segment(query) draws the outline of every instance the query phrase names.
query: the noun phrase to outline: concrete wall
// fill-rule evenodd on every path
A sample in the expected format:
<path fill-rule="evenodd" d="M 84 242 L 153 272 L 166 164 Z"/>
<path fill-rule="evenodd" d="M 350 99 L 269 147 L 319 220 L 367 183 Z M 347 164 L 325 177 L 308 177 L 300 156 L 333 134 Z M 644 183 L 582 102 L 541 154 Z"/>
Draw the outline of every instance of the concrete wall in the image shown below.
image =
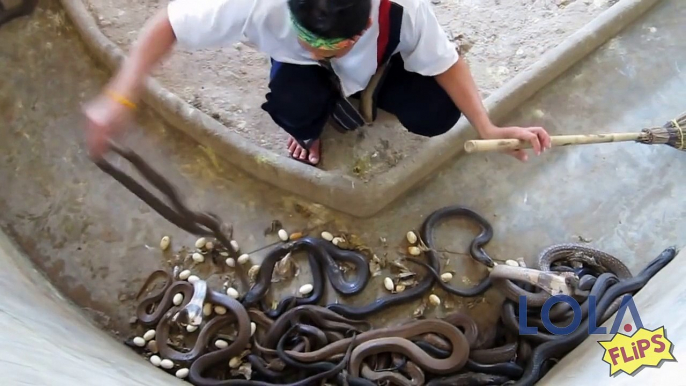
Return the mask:
<path fill-rule="evenodd" d="M 115 385 L 179 385 L 186 384 L 149 364 L 131 350 L 96 327 L 65 299 L 29 264 L 28 260 L 5 234 L 0 232 L 0 292 L 3 296 L 0 300 L 0 384 L 9 386 L 24 385 L 58 386 Z"/>

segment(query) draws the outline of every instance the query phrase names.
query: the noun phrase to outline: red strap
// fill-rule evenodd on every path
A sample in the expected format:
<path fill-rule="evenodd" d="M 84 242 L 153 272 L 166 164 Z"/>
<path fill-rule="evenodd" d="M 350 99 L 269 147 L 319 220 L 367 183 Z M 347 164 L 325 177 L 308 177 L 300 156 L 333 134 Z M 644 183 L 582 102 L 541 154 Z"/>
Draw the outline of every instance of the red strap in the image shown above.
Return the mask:
<path fill-rule="evenodd" d="M 377 66 L 381 64 L 381 61 L 385 52 L 389 39 L 389 18 L 391 5 L 390 0 L 380 0 L 379 13 L 378 19 L 379 27 L 379 33 L 377 41 Z"/>

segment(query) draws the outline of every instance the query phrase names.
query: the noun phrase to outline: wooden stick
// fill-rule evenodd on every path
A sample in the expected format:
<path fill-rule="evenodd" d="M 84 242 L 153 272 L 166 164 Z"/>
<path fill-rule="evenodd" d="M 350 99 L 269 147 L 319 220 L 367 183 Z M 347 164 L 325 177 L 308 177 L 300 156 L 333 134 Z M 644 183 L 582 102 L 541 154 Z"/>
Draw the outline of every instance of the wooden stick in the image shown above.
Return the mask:
<path fill-rule="evenodd" d="M 635 141 L 643 137 L 643 133 L 610 133 L 608 134 L 568 135 L 551 136 L 551 146 L 554 147 L 589 144 Z M 493 140 L 470 140 L 465 142 L 464 149 L 468 153 L 499 151 L 527 149 L 532 147 L 530 142 L 516 139 L 497 139 Z"/>

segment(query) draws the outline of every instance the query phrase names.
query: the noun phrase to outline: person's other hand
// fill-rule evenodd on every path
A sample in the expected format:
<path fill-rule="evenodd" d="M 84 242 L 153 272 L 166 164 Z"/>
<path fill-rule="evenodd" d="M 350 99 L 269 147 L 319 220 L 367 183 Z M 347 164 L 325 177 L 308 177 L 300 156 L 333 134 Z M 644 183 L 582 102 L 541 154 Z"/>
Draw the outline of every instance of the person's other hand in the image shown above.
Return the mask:
<path fill-rule="evenodd" d="M 86 139 L 90 157 L 97 159 L 103 156 L 109 147 L 109 142 L 111 138 L 123 130 L 126 125 L 132 120 L 132 108 L 116 101 L 104 94 L 101 94 L 83 107 L 83 113 L 86 119 L 85 125 L 86 135 Z"/>
<path fill-rule="evenodd" d="M 480 136 L 484 139 L 517 139 L 530 142 L 533 150 L 536 155 L 540 155 L 545 149 L 551 148 L 551 140 L 549 135 L 543 127 L 519 127 L 515 126 L 509 127 L 498 127 L 493 125 L 480 131 Z M 528 156 L 525 150 L 517 150 L 506 152 L 523 162 L 527 161 Z"/>

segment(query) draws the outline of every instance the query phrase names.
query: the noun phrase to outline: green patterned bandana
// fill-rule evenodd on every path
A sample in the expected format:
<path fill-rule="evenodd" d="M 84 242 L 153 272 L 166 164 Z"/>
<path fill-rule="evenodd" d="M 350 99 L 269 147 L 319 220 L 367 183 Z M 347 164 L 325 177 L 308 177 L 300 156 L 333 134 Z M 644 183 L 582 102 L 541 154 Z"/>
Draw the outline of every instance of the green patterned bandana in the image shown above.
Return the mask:
<path fill-rule="evenodd" d="M 336 51 L 345 48 L 349 45 L 349 39 L 341 38 L 331 38 L 333 39 L 319 37 L 306 29 L 298 22 L 291 13 L 291 20 L 299 38 L 308 45 L 316 49 Z"/>

